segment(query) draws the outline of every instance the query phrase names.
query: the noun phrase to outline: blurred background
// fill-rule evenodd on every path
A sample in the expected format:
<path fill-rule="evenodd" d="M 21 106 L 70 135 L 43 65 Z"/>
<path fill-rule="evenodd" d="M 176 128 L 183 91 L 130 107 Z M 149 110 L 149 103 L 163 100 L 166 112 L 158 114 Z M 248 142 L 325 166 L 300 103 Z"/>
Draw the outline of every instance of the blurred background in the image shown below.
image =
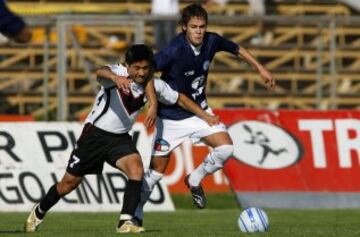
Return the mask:
<path fill-rule="evenodd" d="M 211 66 L 207 88 L 210 105 L 215 108 L 237 107 L 275 110 L 280 108 L 293 109 L 357 109 L 360 103 L 360 77 L 359 73 L 360 57 L 360 21 L 357 15 L 360 5 L 358 1 L 282 0 L 229 0 L 213 0 L 211 1 L 179 1 L 179 9 L 192 2 L 202 2 L 210 14 L 209 31 L 214 31 L 247 48 L 274 74 L 278 86 L 274 92 L 269 92 L 262 84 L 257 72 L 248 65 L 227 54 L 218 54 Z M 3 36 L 0 48 L 0 114 L 31 116 L 34 120 L 41 121 L 55 120 L 68 121 L 77 120 L 88 113 L 97 90 L 93 71 L 102 65 L 121 61 L 126 48 L 133 43 L 145 43 L 157 49 L 167 41 L 166 35 L 162 36 L 156 28 L 158 23 L 174 23 L 178 15 L 157 13 L 151 10 L 152 6 L 151 1 L 111 0 L 104 1 L 86 0 L 62 1 L 53 0 L 27 1 L 10 1 L 6 2 L 10 9 L 24 18 L 32 32 L 31 41 L 25 45 L 7 41 Z"/>

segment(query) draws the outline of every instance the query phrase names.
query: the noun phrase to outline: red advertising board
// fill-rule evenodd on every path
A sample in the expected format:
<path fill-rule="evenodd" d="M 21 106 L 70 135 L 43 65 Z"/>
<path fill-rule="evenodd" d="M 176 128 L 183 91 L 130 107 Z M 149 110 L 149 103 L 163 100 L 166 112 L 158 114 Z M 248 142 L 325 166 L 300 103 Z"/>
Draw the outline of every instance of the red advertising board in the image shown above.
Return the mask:
<path fill-rule="evenodd" d="M 231 185 L 236 192 L 360 192 L 360 111 L 328 111 L 324 112 L 318 111 L 267 111 L 235 109 L 231 110 L 216 110 L 216 112 L 228 127 L 229 132 L 234 142 L 234 157 L 227 162 L 224 169 L 225 173 L 229 179 Z"/>
<path fill-rule="evenodd" d="M 1 115 L 0 116 L 0 122 L 6 122 L 4 121 L 13 122 L 19 122 L 30 121 L 34 121 L 34 118 L 31 116 L 15 115 L 9 115 L 3 114 Z"/>
<path fill-rule="evenodd" d="M 360 192 L 360 174 L 359 170 L 360 152 L 360 111 L 298 111 L 280 110 L 276 111 L 241 109 L 219 109 L 215 111 L 227 126 L 234 143 L 234 156 L 226 164 L 224 170 L 225 174 L 221 171 L 206 178 L 203 182 L 205 192 L 229 192 L 229 187 L 226 175 L 234 191 L 241 193 L 278 192 L 302 192 L 315 193 L 338 192 Z M 163 180 L 172 193 L 188 192 L 183 181 L 185 175 L 193 171 L 203 160 L 209 151 L 206 146 L 192 146 L 188 140 L 175 150 L 172 154 L 169 166 Z M 154 132 L 148 129 L 147 134 L 150 138 Z"/>

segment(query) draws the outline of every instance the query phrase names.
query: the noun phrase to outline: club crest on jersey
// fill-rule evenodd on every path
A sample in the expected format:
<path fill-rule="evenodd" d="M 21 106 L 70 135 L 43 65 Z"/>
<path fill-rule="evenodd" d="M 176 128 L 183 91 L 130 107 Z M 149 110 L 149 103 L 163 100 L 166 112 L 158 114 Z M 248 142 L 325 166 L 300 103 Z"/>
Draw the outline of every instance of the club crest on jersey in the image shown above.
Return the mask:
<path fill-rule="evenodd" d="M 189 70 L 191 71 L 187 71 L 183 74 L 186 76 L 190 76 L 194 75 L 195 71 L 193 70 Z"/>
<path fill-rule="evenodd" d="M 210 61 L 208 60 L 206 60 L 203 64 L 203 70 L 206 71 L 208 70 L 210 65 Z"/>
<path fill-rule="evenodd" d="M 168 151 L 170 147 L 169 143 L 165 140 L 160 138 L 161 139 L 158 139 L 155 141 L 154 148 L 155 151 L 159 151 L 163 152 Z"/>

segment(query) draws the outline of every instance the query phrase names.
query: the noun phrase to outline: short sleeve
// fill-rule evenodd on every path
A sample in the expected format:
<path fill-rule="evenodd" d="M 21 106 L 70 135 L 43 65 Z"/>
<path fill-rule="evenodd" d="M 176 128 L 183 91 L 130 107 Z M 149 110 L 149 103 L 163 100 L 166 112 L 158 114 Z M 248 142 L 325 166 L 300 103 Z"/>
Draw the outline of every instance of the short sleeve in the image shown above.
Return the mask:
<path fill-rule="evenodd" d="M 172 45 L 167 46 L 169 47 L 165 47 L 155 54 L 154 58 L 155 64 L 155 71 L 162 71 L 172 62 L 175 48 L 170 46 Z"/>
<path fill-rule="evenodd" d="M 127 77 L 128 75 L 126 68 L 126 67 L 120 64 L 109 64 L 105 66 L 108 67 L 111 71 L 120 76 L 122 76 Z"/>
<path fill-rule="evenodd" d="M 154 85 L 157 98 L 161 103 L 168 105 L 172 105 L 176 103 L 178 99 L 179 95 L 179 93 L 171 88 L 166 82 L 160 79 L 156 78 L 154 81 Z"/>
<path fill-rule="evenodd" d="M 108 67 L 113 73 L 114 73 L 120 76 L 128 77 L 128 74 L 126 69 L 127 68 L 120 64 L 109 64 L 104 66 Z M 111 80 L 100 77 L 97 77 L 97 81 L 105 88 L 107 88 L 111 87 L 115 85 Z"/>
<path fill-rule="evenodd" d="M 232 41 L 229 40 L 215 33 L 214 33 L 217 44 L 217 52 L 222 51 L 228 52 L 235 55 L 239 55 L 238 54 L 240 47 L 240 46 Z"/>

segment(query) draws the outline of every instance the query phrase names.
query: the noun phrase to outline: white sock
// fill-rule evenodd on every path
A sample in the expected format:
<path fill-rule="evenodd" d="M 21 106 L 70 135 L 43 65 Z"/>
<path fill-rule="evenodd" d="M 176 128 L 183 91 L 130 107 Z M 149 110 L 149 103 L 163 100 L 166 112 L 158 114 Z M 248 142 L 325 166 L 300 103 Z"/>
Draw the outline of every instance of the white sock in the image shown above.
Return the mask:
<path fill-rule="evenodd" d="M 202 180 L 209 174 L 211 174 L 218 170 L 222 168 L 227 159 L 232 155 L 233 151 L 233 145 L 223 145 L 213 149 L 213 151 L 209 153 L 205 160 L 192 172 L 189 178 L 189 182 L 191 186 L 199 186 Z"/>
<path fill-rule="evenodd" d="M 132 216 L 128 214 L 121 214 L 119 220 L 131 220 L 132 218 Z"/>
<path fill-rule="evenodd" d="M 204 166 L 202 162 L 190 175 L 189 178 L 189 184 L 194 187 L 195 187 L 199 186 L 203 178 L 207 176 L 209 174 L 204 168 Z"/>
<path fill-rule="evenodd" d="M 144 176 L 143 183 L 141 191 L 141 198 L 139 203 L 135 211 L 135 216 L 140 219 L 142 220 L 143 218 L 144 213 L 143 212 L 143 208 L 146 203 L 149 199 L 152 191 L 155 185 L 163 176 L 163 174 L 154 170 L 150 169 L 146 171 Z"/>

